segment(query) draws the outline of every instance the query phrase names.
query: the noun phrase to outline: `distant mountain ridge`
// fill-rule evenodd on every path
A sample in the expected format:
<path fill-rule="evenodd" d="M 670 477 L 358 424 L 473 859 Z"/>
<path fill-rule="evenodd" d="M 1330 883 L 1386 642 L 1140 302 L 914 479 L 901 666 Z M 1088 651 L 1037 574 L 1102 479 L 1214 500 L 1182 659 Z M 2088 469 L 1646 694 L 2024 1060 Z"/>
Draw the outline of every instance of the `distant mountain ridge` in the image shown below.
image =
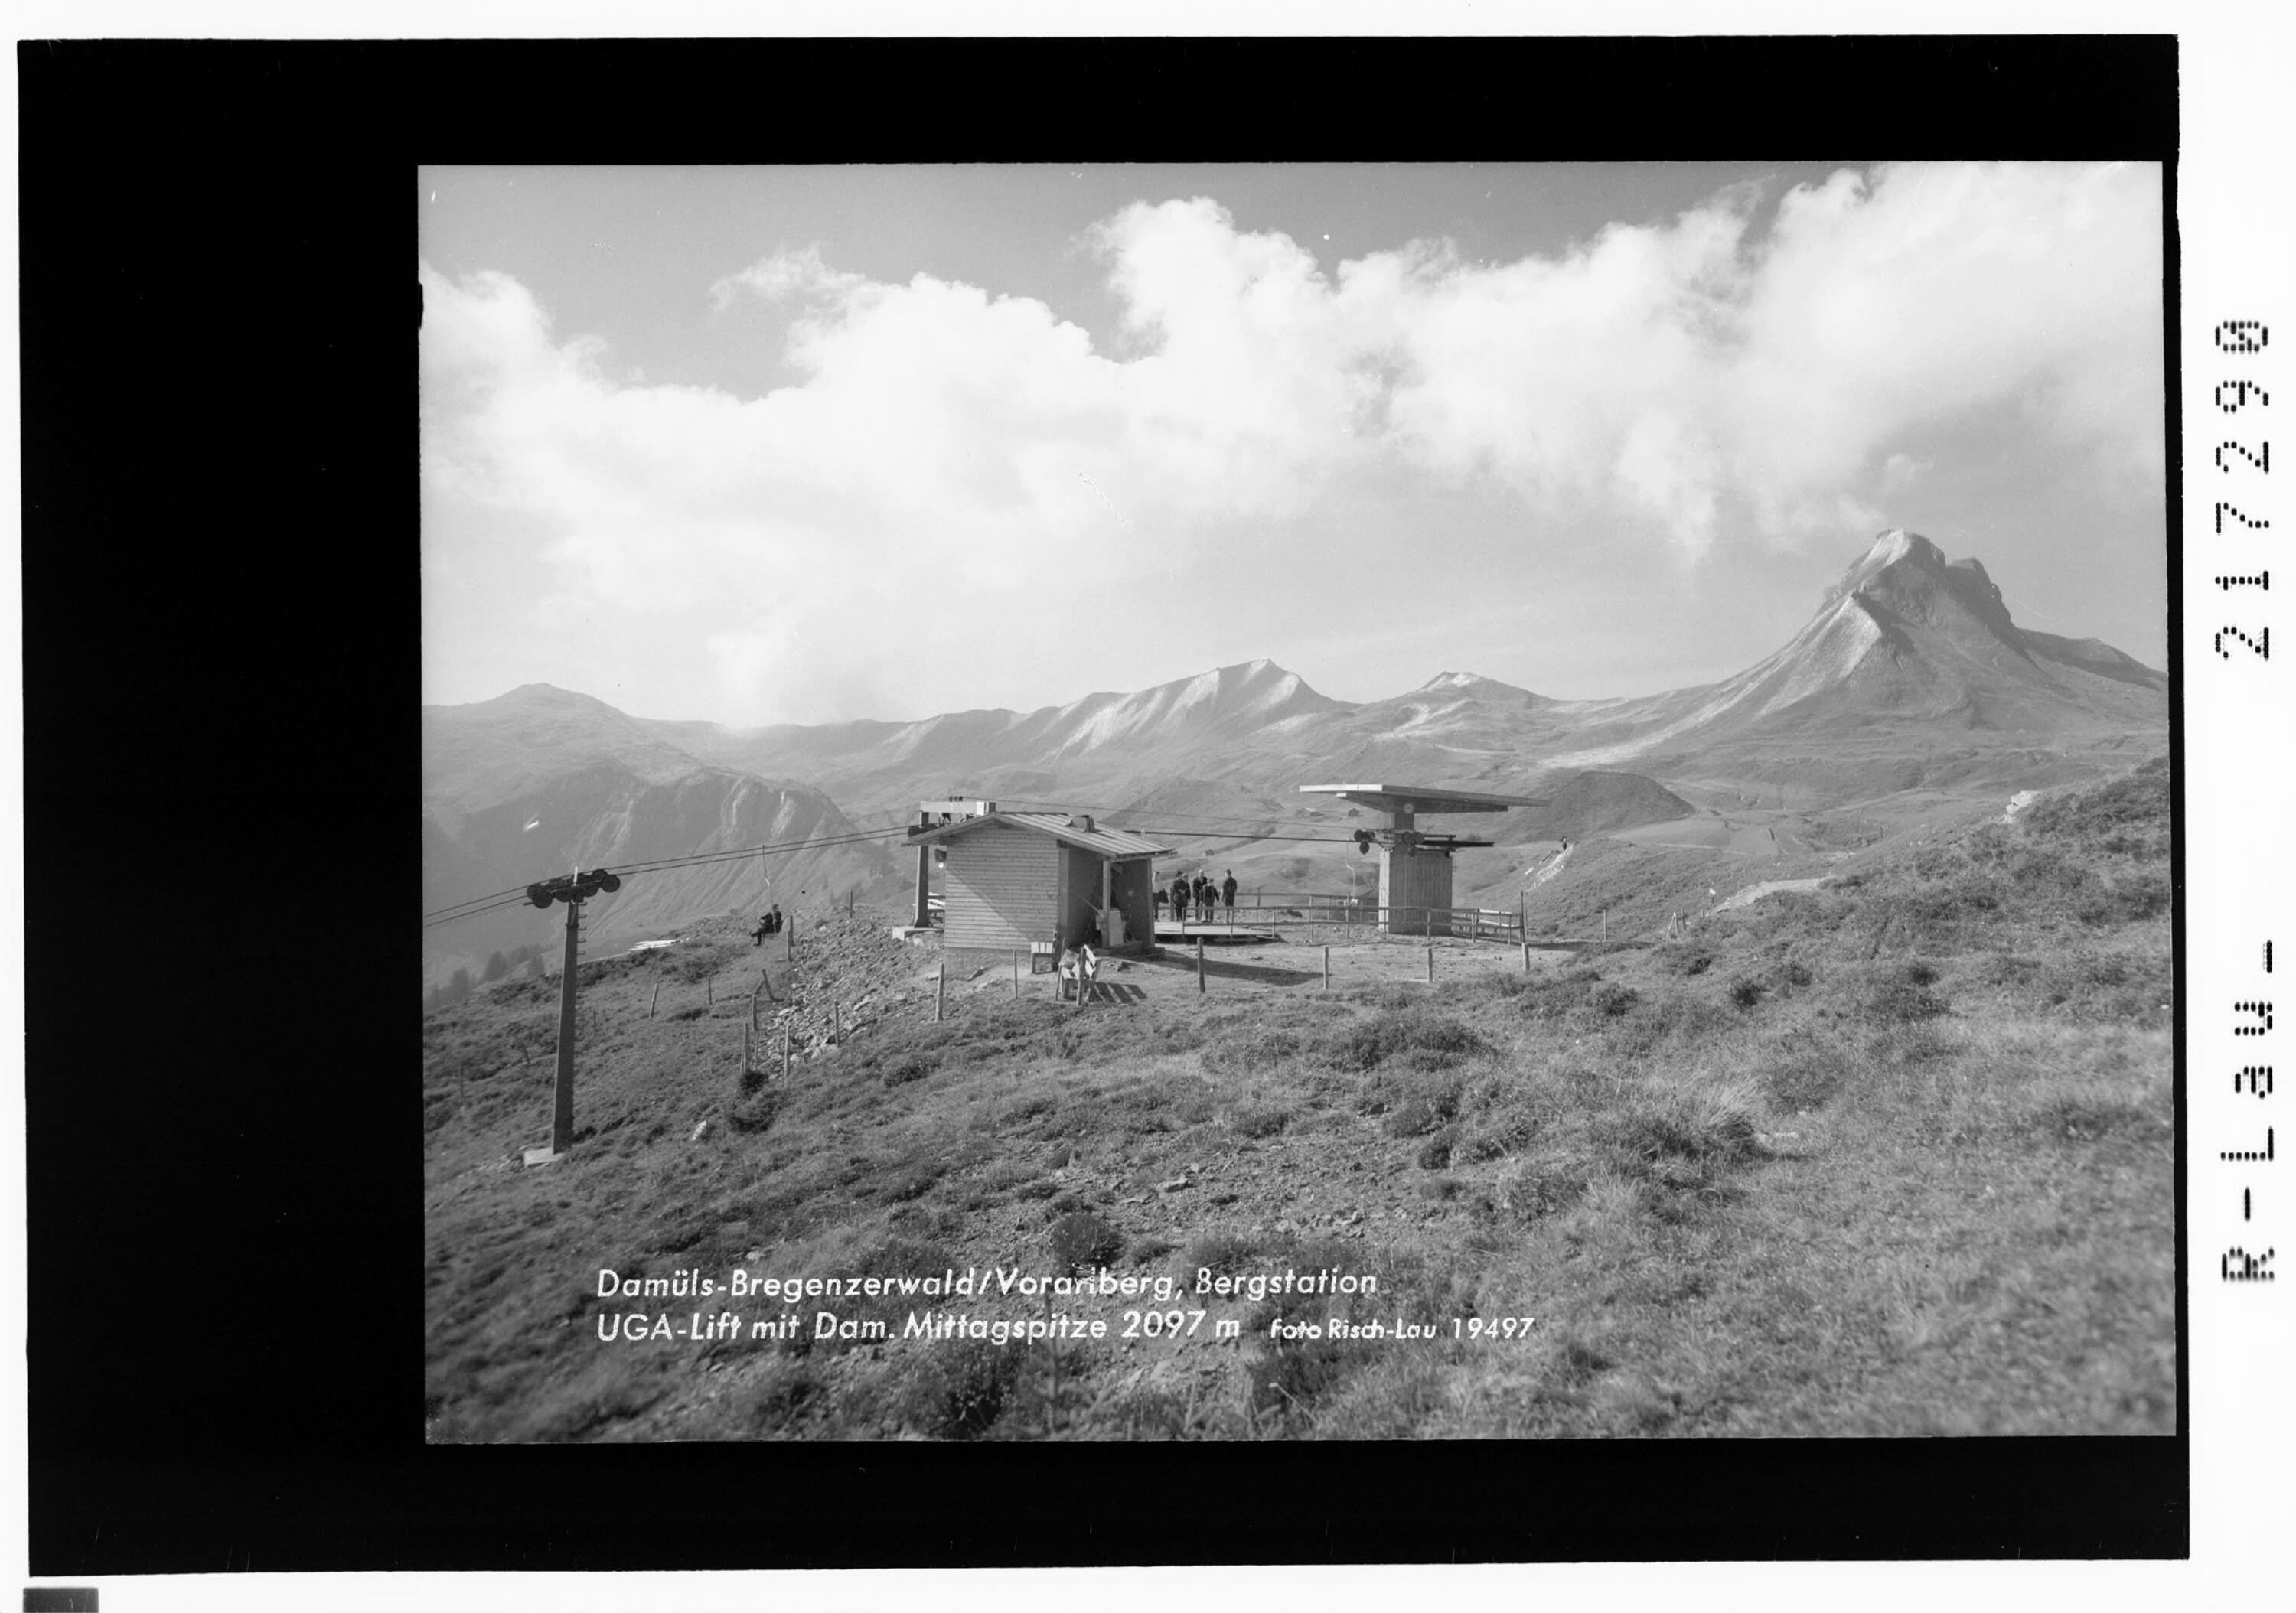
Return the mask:
<path fill-rule="evenodd" d="M 1980 561 L 1949 561 L 1929 538 L 1895 528 L 1881 533 L 1830 589 L 1808 623 L 1773 655 L 1720 684 L 1631 699 L 1560 700 L 1467 671 L 1444 671 L 1409 692 L 1359 705 L 1326 697 L 1275 662 L 1259 659 L 1128 694 L 1101 693 L 1032 712 L 969 711 L 901 724 L 865 723 L 738 731 L 696 724 L 644 724 L 647 730 L 726 766 L 808 779 L 852 806 L 893 806 L 927 784 L 931 794 L 1094 789 L 1138 795 L 1169 775 L 1279 793 L 1326 774 L 1407 771 L 1431 782 L 1529 784 L 1538 774 L 1661 759 L 1669 766 L 1722 757 L 1751 778 L 1783 762 L 1767 751 L 1853 735 L 1906 739 L 1918 752 L 2030 739 L 2041 743 L 2164 725 L 2166 676 L 2099 641 L 2067 639 L 2018 627 Z M 1838 769 L 1840 788 L 1855 789 L 1869 763 L 1860 756 Z M 1824 757 L 1787 757 L 1806 776 L 1828 772 Z"/>
<path fill-rule="evenodd" d="M 798 773 L 824 782 L 856 782 L 883 774 L 939 767 L 958 769 L 969 776 L 1004 771 L 1049 772 L 1091 762 L 1096 754 L 1121 747 L 1129 752 L 1178 750 L 1287 731 L 1303 719 L 1356 708 L 1314 691 L 1296 674 L 1260 659 L 1130 693 L 1096 692 L 1067 703 L 1023 713 L 999 708 L 947 714 L 906 723 L 860 721 L 815 727 L 791 725 L 741 730 L 695 723 L 647 723 L 652 733 L 726 766 Z"/>
<path fill-rule="evenodd" d="M 1329 698 L 1270 659 L 1250 660 L 1130 693 L 1100 692 L 1032 711 L 968 710 L 917 719 L 733 729 L 711 723 L 634 718 L 589 696 L 531 684 L 488 703 L 423 711 L 426 905 L 564 870 L 840 832 L 859 816 L 898 823 L 922 799 L 980 795 L 1014 805 L 1074 805 L 1148 823 L 1159 814 L 1237 843 L 1299 824 L 1301 784 L 1399 778 L 1537 796 L 1551 803 L 1488 827 L 1506 842 L 1599 833 L 1696 811 L 1675 790 L 1693 785 L 1824 807 L 1929 785 L 2035 785 L 2090 767 L 2080 757 L 2166 737 L 2168 679 L 2111 646 L 2019 628 L 1980 561 L 1950 561 L 1925 536 L 1895 528 L 1881 533 L 1826 593 L 1809 621 L 1778 651 L 1721 683 L 1644 697 L 1563 701 L 1467 671 L 1443 671 L 1409 692 L 1360 704 Z M 697 904 L 762 905 L 764 864 L 742 863 L 743 872 L 647 881 L 643 902 L 627 893 L 616 916 L 668 924 Z M 890 888 L 901 875 L 893 852 L 870 845 L 776 865 L 773 877 L 812 889 L 845 882 Z"/>
<path fill-rule="evenodd" d="M 2099 641 L 2072 641 L 2018 628 L 1980 561 L 1948 561 L 1937 545 L 1916 533 L 1885 530 L 1829 591 L 1817 613 L 1785 646 L 1721 684 L 1620 703 L 1607 719 L 1618 737 L 1550 757 L 1558 766 L 1592 766 L 1660 757 L 1714 758 L 1765 743 L 1895 735 L 1898 740 L 1980 734 L 2040 741 L 2103 737 L 2121 727 L 2165 727 L 2168 679 Z"/>
<path fill-rule="evenodd" d="M 425 912 L 564 873 L 577 867 L 612 867 L 754 846 L 815 841 L 852 833 L 856 825 L 819 790 L 767 780 L 708 763 L 660 739 L 648 725 L 590 696 L 534 684 L 476 704 L 422 710 L 422 873 Z M 675 925 L 697 913 L 758 909 L 777 899 L 792 907 L 801 890 L 816 899 L 882 883 L 894 872 L 888 847 L 865 842 L 811 848 L 772 859 L 743 858 L 651 873 L 588 904 L 586 922 L 598 937 L 624 937 Z M 515 905 L 428 934 L 434 965 L 552 939 L 564 913 Z"/>

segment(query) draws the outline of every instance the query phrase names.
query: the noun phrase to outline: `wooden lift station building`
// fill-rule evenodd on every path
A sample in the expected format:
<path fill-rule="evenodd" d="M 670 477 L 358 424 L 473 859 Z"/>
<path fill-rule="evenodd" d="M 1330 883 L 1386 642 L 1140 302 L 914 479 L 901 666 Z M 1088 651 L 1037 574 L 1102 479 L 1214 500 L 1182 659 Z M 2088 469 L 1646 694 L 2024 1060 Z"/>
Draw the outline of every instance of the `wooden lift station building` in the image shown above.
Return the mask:
<path fill-rule="evenodd" d="M 1146 954 L 1154 946 L 1153 860 L 1172 850 L 1128 831 L 1100 827 L 1086 814 L 999 811 L 993 801 L 922 803 L 920 823 L 909 830 L 909 843 L 917 848 L 917 919 L 925 924 L 929 869 L 937 855 L 943 860 L 943 950 L 1010 953 L 1042 942 L 1057 948 L 1086 938 L 1098 949 L 1133 954 Z"/>

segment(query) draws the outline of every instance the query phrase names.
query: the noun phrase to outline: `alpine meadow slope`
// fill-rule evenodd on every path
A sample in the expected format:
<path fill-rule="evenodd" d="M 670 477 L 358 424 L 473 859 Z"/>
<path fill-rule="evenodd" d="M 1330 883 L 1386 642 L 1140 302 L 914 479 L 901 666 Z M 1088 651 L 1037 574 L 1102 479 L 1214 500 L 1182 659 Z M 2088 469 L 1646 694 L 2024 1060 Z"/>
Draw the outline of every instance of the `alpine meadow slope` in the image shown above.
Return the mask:
<path fill-rule="evenodd" d="M 748 731 L 639 718 L 545 685 L 424 715 L 426 893 L 435 906 L 567 871 L 754 847 L 791 848 L 627 877 L 585 921 L 572 1150 L 543 1169 L 522 1165 L 549 1128 L 560 997 L 555 951 L 442 1002 L 424 1017 L 426 1437 L 432 1441 L 2049 1435 L 2176 1433 L 2175 935 L 2168 680 L 2108 646 L 2020 628 L 1982 564 L 1896 529 L 1877 536 L 1779 651 L 1719 684 L 1629 700 L 1562 700 L 1459 670 L 1382 701 L 1335 701 L 1266 659 L 1043 709 Z M 956 795 L 1094 812 L 1176 847 L 1180 872 L 1233 870 L 1248 890 L 1354 893 L 1377 869 L 1352 839 L 1366 815 L 1298 784 L 1409 779 L 1535 798 L 1472 825 L 1494 843 L 1458 854 L 1459 898 L 1522 917 L 1526 945 L 1306 928 L 1278 901 L 1250 945 L 1106 959 L 1099 992 L 1081 1002 L 1022 963 L 945 969 L 936 930 L 904 931 L 914 866 L 898 834 L 922 801 Z M 548 940 L 561 916 L 521 908 L 430 930 L 434 947 Z M 747 931 L 769 898 L 793 921 L 760 947 Z M 883 839 L 806 847 L 860 828 Z"/>

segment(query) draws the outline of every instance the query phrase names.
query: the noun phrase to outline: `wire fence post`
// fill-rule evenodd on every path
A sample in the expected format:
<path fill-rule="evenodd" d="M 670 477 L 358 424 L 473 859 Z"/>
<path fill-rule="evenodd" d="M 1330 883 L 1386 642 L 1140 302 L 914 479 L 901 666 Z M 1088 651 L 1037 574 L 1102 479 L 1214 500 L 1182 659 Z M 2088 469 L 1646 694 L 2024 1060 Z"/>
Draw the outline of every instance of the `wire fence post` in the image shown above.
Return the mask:
<path fill-rule="evenodd" d="M 791 1043 L 793 1031 L 793 1022 L 784 1021 L 781 1052 L 781 1073 L 784 1081 L 788 1077 L 791 1060 Z"/>
<path fill-rule="evenodd" d="M 1330 987 L 1331 973 L 1330 946 L 1326 944 L 1323 948 L 1323 990 L 1328 992 Z"/>
<path fill-rule="evenodd" d="M 1435 978 L 1435 951 L 1431 942 L 1426 947 L 1426 980 L 1431 987 Z"/>
<path fill-rule="evenodd" d="M 1196 954 L 1197 980 L 1200 995 L 1204 995 L 1206 991 L 1206 981 L 1203 937 L 1198 936 L 1196 943 Z"/>
<path fill-rule="evenodd" d="M 1020 953 L 1018 949 L 1014 949 L 1012 954 L 1012 976 L 1013 998 L 1016 1003 L 1021 1000 Z"/>
<path fill-rule="evenodd" d="M 654 984 L 652 998 L 649 1006 L 649 1019 L 653 1018 L 658 1005 L 658 1002 L 660 985 L 658 977 Z"/>
<path fill-rule="evenodd" d="M 936 977 L 936 995 L 935 1015 L 936 1023 L 941 1021 L 945 1018 L 946 962 L 945 958 L 938 964 Z"/>
<path fill-rule="evenodd" d="M 1531 967 L 1530 955 L 1531 950 L 1526 938 L 1521 945 L 1524 973 L 1530 973 Z"/>

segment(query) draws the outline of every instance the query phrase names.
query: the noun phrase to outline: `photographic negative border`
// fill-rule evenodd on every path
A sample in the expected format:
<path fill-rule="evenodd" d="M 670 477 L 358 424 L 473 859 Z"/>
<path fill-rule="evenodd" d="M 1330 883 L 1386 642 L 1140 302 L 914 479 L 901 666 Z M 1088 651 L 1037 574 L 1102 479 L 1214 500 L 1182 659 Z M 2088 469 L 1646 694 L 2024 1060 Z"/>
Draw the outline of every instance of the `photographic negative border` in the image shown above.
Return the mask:
<path fill-rule="evenodd" d="M 1040 39 L 20 45 L 26 490 L 26 897 L 41 932 L 27 960 L 31 1567 L 41 1576 L 280 1569 L 805 1568 L 1051 1564 L 2180 1556 L 2187 1547 L 2188 1430 L 2170 1439 L 1734 1442 L 1456 1445 L 425 1447 L 421 1439 L 421 1250 L 404 989 L 415 967 L 391 914 L 417 881 L 408 800 L 417 703 L 412 170 L 421 161 L 1317 160 L 2117 158 L 2163 164 L 2170 464 L 2177 464 L 2177 41 L 2156 36 L 1615 39 Z M 129 983 L 84 966 L 119 946 L 123 915 L 197 904 L 199 937 Z M 307 819 L 260 822 L 244 775 L 250 744 L 268 768 L 325 780 Z M 2169 487 L 2171 658 L 2179 651 L 2179 492 Z M 148 399 L 170 384 L 197 395 L 197 407 L 160 419 Z M 281 932 L 318 940 L 260 980 Z M 132 754 L 98 717 L 135 716 Z M 2170 741 L 2181 792 L 2181 706 Z"/>

